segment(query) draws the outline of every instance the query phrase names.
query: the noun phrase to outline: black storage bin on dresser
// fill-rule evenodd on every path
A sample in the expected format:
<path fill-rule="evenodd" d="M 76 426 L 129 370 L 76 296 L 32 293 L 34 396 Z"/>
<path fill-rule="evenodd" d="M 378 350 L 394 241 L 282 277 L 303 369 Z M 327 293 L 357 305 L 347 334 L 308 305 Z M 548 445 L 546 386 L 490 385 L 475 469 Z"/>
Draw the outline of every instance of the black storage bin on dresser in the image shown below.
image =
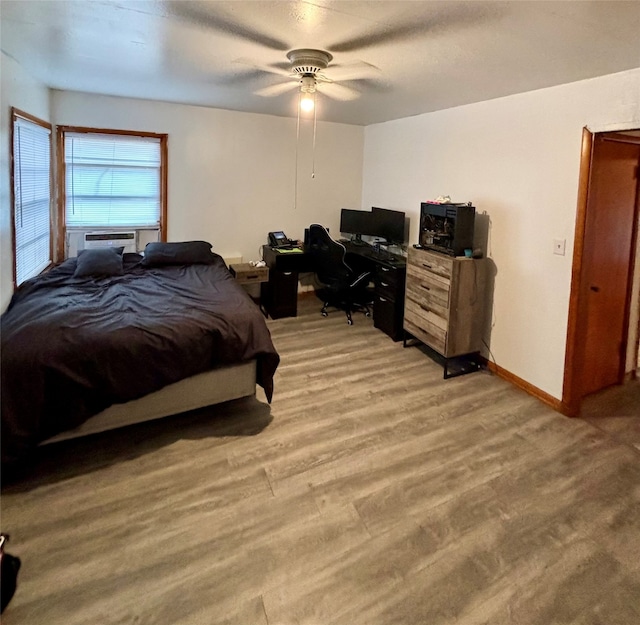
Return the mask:
<path fill-rule="evenodd" d="M 421 247 L 444 253 L 453 256 L 463 256 L 466 249 L 472 250 L 473 246 L 475 215 L 475 208 L 470 204 L 446 204 L 423 202 L 421 205 L 419 242 Z"/>

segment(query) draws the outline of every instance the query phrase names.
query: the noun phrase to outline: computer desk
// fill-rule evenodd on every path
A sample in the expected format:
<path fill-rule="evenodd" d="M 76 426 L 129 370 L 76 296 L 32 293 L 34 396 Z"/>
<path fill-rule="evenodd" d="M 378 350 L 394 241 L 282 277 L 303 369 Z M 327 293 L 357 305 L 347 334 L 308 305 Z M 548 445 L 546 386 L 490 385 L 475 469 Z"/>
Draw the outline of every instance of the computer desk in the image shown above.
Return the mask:
<path fill-rule="evenodd" d="M 401 340 L 403 336 L 402 327 L 404 308 L 404 297 L 406 274 L 406 260 L 403 256 L 387 253 L 380 254 L 370 245 L 355 245 L 348 241 L 341 241 L 347 251 L 346 261 L 356 270 L 371 271 L 374 284 L 374 295 L 373 316 L 374 326 L 387 334 L 395 341 Z M 265 244 L 262 249 L 263 259 L 269 268 L 269 281 L 262 284 L 261 300 L 268 315 L 275 319 L 297 315 L 298 274 L 315 271 L 312 256 L 302 247 L 300 252 L 282 252 Z"/>

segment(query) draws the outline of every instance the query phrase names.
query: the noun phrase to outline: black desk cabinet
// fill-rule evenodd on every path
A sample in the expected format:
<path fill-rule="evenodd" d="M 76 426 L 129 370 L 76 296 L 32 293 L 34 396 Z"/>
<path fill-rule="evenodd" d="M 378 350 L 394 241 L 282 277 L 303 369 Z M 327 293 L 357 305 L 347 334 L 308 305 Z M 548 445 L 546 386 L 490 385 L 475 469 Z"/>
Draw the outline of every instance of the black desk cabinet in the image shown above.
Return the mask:
<path fill-rule="evenodd" d="M 374 326 L 384 332 L 395 341 L 401 340 L 403 336 L 404 298 L 405 291 L 406 265 L 390 266 L 380 262 L 376 262 L 374 276 L 374 305 L 373 316 Z"/>
<path fill-rule="evenodd" d="M 280 253 L 265 244 L 263 248 L 263 259 L 269 268 L 269 281 L 261 285 L 261 298 L 262 304 L 268 315 L 274 319 L 285 317 L 295 317 L 297 313 L 298 282 L 299 272 L 312 271 L 313 269 L 308 255 L 295 253 Z"/>
<path fill-rule="evenodd" d="M 269 281 L 261 285 L 261 300 L 267 313 L 272 319 L 276 319 L 284 317 L 293 317 L 297 316 L 297 305 L 298 273 L 291 271 L 280 271 L 272 270 L 269 274 Z"/>

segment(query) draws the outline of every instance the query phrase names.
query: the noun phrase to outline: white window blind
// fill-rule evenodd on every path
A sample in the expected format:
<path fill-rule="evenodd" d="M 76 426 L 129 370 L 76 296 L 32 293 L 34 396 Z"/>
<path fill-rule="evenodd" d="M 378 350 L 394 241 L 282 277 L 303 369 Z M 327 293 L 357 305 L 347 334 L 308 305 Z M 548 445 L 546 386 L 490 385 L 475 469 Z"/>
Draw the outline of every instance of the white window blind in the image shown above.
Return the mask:
<path fill-rule="evenodd" d="M 51 200 L 50 177 L 51 153 L 51 130 L 21 117 L 14 117 L 13 128 L 14 221 L 16 254 L 15 263 L 17 285 L 43 271 L 51 263 L 51 233 L 50 212 Z"/>
<path fill-rule="evenodd" d="M 112 134 L 66 132 L 64 136 L 66 209 L 66 227 L 160 227 L 161 154 L 160 139 Z"/>

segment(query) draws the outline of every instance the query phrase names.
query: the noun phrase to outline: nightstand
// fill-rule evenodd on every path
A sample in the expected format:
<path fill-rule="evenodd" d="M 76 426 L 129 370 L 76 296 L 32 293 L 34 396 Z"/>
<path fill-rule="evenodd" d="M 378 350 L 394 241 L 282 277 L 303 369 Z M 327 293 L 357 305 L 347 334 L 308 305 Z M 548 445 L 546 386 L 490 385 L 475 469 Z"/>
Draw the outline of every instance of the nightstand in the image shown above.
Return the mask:
<path fill-rule="evenodd" d="M 259 287 L 255 292 L 252 288 L 252 285 L 268 282 L 269 278 L 269 267 L 256 267 L 248 263 L 229 264 L 229 270 L 237 282 L 242 285 L 256 304 L 262 309 L 260 293 Z"/>

